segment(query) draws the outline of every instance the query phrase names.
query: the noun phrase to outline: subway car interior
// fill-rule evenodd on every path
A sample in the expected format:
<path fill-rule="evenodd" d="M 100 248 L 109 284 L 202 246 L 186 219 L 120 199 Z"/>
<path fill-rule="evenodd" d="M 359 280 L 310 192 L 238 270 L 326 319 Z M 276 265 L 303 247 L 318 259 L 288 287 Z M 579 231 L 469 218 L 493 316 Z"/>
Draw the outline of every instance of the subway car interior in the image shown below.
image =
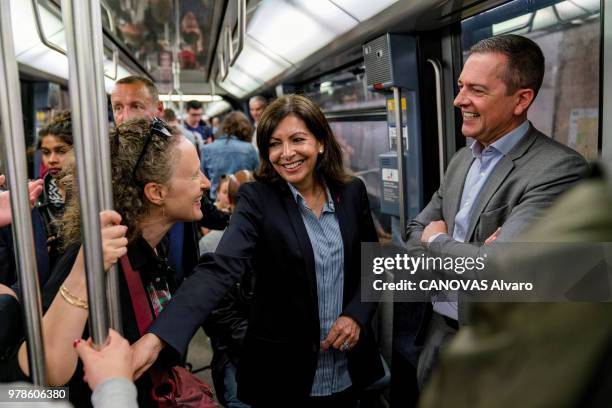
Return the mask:
<path fill-rule="evenodd" d="M 0 15 L 3 90 L 0 107 L 3 188 L 0 211 L 9 208 L 8 223 L 0 215 L 0 406 L 68 397 L 74 406 L 121 405 L 120 391 L 104 398 L 94 379 L 113 358 L 103 347 L 112 344 L 131 360 L 129 379 L 140 377 L 131 406 L 246 407 L 515 407 L 610 406 L 612 321 L 608 312 L 609 291 L 596 301 L 564 302 L 549 298 L 478 302 L 469 320 L 437 310 L 435 301 L 407 301 L 394 290 L 382 290 L 375 302 L 364 300 L 368 259 L 360 242 L 378 240 L 376 251 L 411 254 L 413 239 L 432 252 L 443 237 L 462 242 L 443 256 L 482 256 L 484 249 L 511 242 L 510 232 L 522 216 L 525 231 L 542 226 L 542 240 L 563 241 L 564 226 L 583 243 L 591 228 L 603 248 L 602 274 L 612 271 L 610 250 L 612 185 L 605 170 L 612 159 L 612 122 L 604 113 L 612 108 L 612 17 L 612 0 L 1 0 Z M 171 375 L 184 376 L 171 383 L 172 403 L 156 394 L 157 376 L 139 373 L 140 348 L 123 347 L 111 327 L 133 343 L 165 331 L 162 322 L 143 328 L 127 270 L 137 269 L 136 258 L 118 255 L 107 265 L 108 244 L 130 253 L 150 224 L 184 210 L 176 203 L 191 193 L 187 207 L 210 223 L 176 215 L 176 220 L 194 225 L 196 257 L 188 269 L 186 251 L 174 260 L 173 228 L 155 242 L 142 257 L 141 267 L 159 257 L 175 275 L 163 289 L 143 281 L 154 321 L 175 313 L 174 322 L 199 313 L 187 350 L 159 334 L 159 361 L 177 359 Z M 547 136 L 542 149 L 558 149 L 542 158 L 526 147 L 499 180 L 504 196 L 483 201 L 496 173 L 514 150 L 492 144 L 502 157 L 492 170 L 483 166 L 490 144 L 470 135 L 503 120 L 500 115 L 523 119 L 519 128 Z M 482 48 L 489 38 L 525 39 L 543 54 L 543 77 L 537 87 L 518 86 L 502 96 L 478 81 L 516 81 L 478 58 L 497 56 L 506 64 L 507 53 Z M 200 170 L 184 179 L 199 183 L 195 192 L 138 180 L 138 166 L 155 166 L 145 153 L 182 132 L 195 146 Z M 231 287 L 248 300 L 239 334 L 215 331 L 226 322 L 203 320 Z M 147 141 L 136 149 L 131 177 L 115 178 L 129 145 L 119 141 L 121 135 L 138 133 L 138 120 L 123 124 L 120 114 L 149 108 Z M 49 367 L 64 357 L 49 356 L 73 328 L 57 304 L 83 316 L 75 325 L 85 339 L 69 345 L 71 375 L 61 376 Z M 342 190 L 350 202 L 344 203 L 326 173 L 333 148 L 341 168 L 361 189 L 357 192 Z M 271 187 L 259 188 L 264 176 L 287 181 L 296 217 L 284 213 Z M 563 173 L 573 160 L 587 163 L 602 187 L 589 196 L 588 186 Z M 310 196 L 291 183 L 304 171 L 324 172 L 326 182 Z M 422 367 L 436 315 L 447 331 L 427 369 Z M 313 323 L 294 312 L 312 309 L 322 334 L 311 350 L 299 340 Z M 47 234 L 39 246 L 36 229 L 41 196 L 46 206 L 61 202 L 61 213 L 41 220 Z M 82 252 L 54 244 L 69 242 L 66 217 L 79 216 Z M 302 110 L 312 105 L 329 127 L 333 141 L 317 134 Z M 183 152 L 163 154 L 173 172 L 186 171 L 196 157 Z M 283 135 L 289 117 L 306 127 L 317 150 L 305 151 L 308 136 Z M 142 193 L 126 212 L 116 205 L 126 194 L 117 183 L 133 183 Z M 324 274 L 334 275 L 341 299 L 328 326 L 329 288 Z M 483 212 L 459 239 L 463 204 L 471 210 Z M 222 274 L 245 263 L 255 282 L 248 289 L 244 277 Z M 72 116 L 70 137 L 45 137 L 64 132 L 56 126 L 68 110 Z M 283 276 L 312 271 L 312 281 L 291 277 L 279 282 L 273 265 L 284 265 Z M 80 262 L 87 281 L 80 296 L 71 277 Z M 235 211 L 221 227 L 215 226 L 207 211 Z M 141 107 L 132 93 L 141 84 L 153 103 Z M 228 151 L 229 147 L 233 131 L 244 133 L 242 150 Z M 53 293 L 46 291 L 71 254 L 69 267 Z M 583 187 L 581 204 L 556 201 L 568 185 L 560 200 Z M 240 168 L 233 165 L 246 159 L 247 146 L 257 164 Z M 181 402 L 191 385 L 204 397 Z M 123 309 L 133 307 L 136 318 L 130 330 Z M 309 170 L 300 170 L 311 154 L 319 161 Z M 464 153 L 484 167 L 458 163 Z M 483 242 L 471 253 L 459 251 L 469 242 Z M 530 268 L 516 256 L 509 270 Z M 202 284 L 201 303 L 187 299 Z M 67 328 L 50 327 L 56 312 Z M 374 305 L 365 322 L 358 319 L 366 305 Z M 290 154 L 304 154 L 298 162 L 282 161 Z M 480 171 L 485 184 L 470 179 L 473 171 Z M 333 274 L 338 253 L 344 273 Z M 450 180 L 463 170 L 465 185 Z M 369 361 L 368 340 L 379 356 Z M 258 180 L 236 192 L 244 178 Z M 528 65 L 513 64 L 514 73 L 530 69 Z M 187 225 L 178 246 L 186 249 Z M 67 149 L 73 150 L 74 160 L 63 161 Z M 75 214 L 67 208 L 72 200 L 80 207 Z M 386 279 L 400 279 L 386 266 Z M 346 298 L 351 290 L 361 310 Z M 132 222 L 124 232 L 120 215 Z M 359 235 L 354 247 L 346 231 Z M 323 223 L 337 209 L 336 222 Z M 455 208 L 447 204 L 457 190 Z M 336 349 L 328 361 L 323 350 Z M 178 140 L 167 148 L 184 149 Z M 19 390 L 48 390 L 28 395 Z M 573 259 L 592 256 L 580 251 Z M 140 391 L 153 388 L 145 399 Z M 361 384 L 359 377 L 376 379 Z M 312 305 L 299 302 L 315 297 Z"/>

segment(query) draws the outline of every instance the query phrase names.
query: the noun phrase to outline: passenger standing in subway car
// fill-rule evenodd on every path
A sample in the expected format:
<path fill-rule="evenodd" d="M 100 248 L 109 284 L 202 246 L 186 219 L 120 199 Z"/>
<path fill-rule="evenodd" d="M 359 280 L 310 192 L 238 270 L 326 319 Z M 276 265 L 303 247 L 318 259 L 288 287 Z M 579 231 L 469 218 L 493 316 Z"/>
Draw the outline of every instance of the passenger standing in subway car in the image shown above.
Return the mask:
<path fill-rule="evenodd" d="M 154 83 L 147 78 L 139 76 L 128 76 L 117 81 L 111 92 L 111 104 L 115 123 L 118 125 L 131 119 L 153 119 L 153 117 L 163 118 L 164 105 L 159 99 L 159 93 Z"/>
<path fill-rule="evenodd" d="M 42 216 L 47 234 L 47 243 L 49 250 L 50 265 L 53 265 L 58 253 L 58 241 L 57 221 L 63 216 L 65 193 L 57 181 L 65 166 L 74 160 L 71 115 L 70 111 L 65 111 L 57 116 L 45 127 L 39 133 L 38 149 L 41 151 L 43 164 L 47 170 L 44 180 L 44 188 L 37 205 Z"/>
<path fill-rule="evenodd" d="M 165 306 L 181 282 L 167 262 L 167 233 L 175 223 L 199 220 L 202 216 L 200 201 L 205 185 L 195 147 L 183 136 L 172 134 L 162 121 L 138 120 L 125 122 L 117 127 L 111 138 L 112 175 L 114 200 L 118 214 L 113 213 L 113 224 L 123 223 L 117 230 L 128 237 L 116 239 L 105 245 L 105 270 L 127 251 L 127 259 L 122 259 L 119 275 L 119 296 L 123 334 L 132 343 L 140 337 L 143 319 L 154 319 Z M 72 340 L 82 337 L 87 319 L 88 303 L 82 255 L 77 258 L 81 240 L 81 221 L 74 176 L 69 191 L 70 200 L 62 224 L 62 231 L 67 248 L 44 289 L 43 300 L 45 311 L 44 324 L 49 380 L 52 385 L 62 385 L 69 381 L 70 398 L 78 406 L 87 406 L 91 394 L 83 381 L 81 367 L 77 365 L 77 357 L 72 347 Z M 152 391 L 157 378 L 151 373 L 136 381 L 140 406 L 152 406 Z M 13 360 L 8 371 L 16 376 L 27 375 L 27 355 L 22 344 L 17 363 Z M 164 370 L 176 365 L 178 361 L 160 360 L 157 369 Z M 117 247 L 110 254 L 111 258 L 107 263 L 106 246 Z M 140 286 L 140 295 L 135 286 Z"/>
<path fill-rule="evenodd" d="M 462 133 L 472 141 L 453 156 L 440 187 L 424 210 L 408 226 L 408 248 L 415 253 L 425 252 L 429 256 L 475 258 L 483 255 L 497 243 L 513 241 L 517 235 L 541 216 L 557 197 L 575 184 L 587 171 L 587 164 L 580 154 L 540 133 L 527 119 L 527 113 L 541 86 L 544 74 L 544 56 L 536 43 L 524 37 L 513 35 L 502 35 L 482 40 L 472 47 L 458 81 L 459 91 L 453 104 L 461 110 L 463 120 Z M 418 331 L 417 342 L 425 342 L 418 363 L 417 376 L 420 387 L 425 384 L 437 362 L 439 353 L 462 326 L 469 323 L 468 308 L 457 292 L 438 292 L 426 306 L 426 312 Z M 455 271 L 449 271 L 447 277 L 456 277 Z"/>
<path fill-rule="evenodd" d="M 37 265 L 40 284 L 44 284 L 56 260 L 61 256 L 60 249 L 61 244 L 58 235 L 57 222 L 63 214 L 65 194 L 58 181 L 64 167 L 74 159 L 73 150 L 72 124 L 70 111 L 60 112 L 45 126 L 39 132 L 37 148 L 41 153 L 43 163 L 47 171 L 43 179 L 43 190 L 32 211 L 32 221 L 34 233 Z M 16 279 L 16 266 L 13 253 L 13 239 L 10 226 L 0 229 L 0 282 L 12 286 Z M 13 288 L 19 293 L 18 285 Z"/>
<path fill-rule="evenodd" d="M 242 346 L 247 328 L 254 285 L 254 280 L 252 270 L 248 268 L 242 275 L 240 280 L 229 289 L 222 300 L 206 320 L 203 327 L 210 340 L 213 351 L 213 357 L 211 361 L 211 372 L 218 400 L 228 408 L 250 408 L 250 406 L 240 401 L 237 395 L 236 368 L 242 354 Z M 241 184 L 255 181 L 252 172 L 245 170 L 241 170 L 235 174 L 229 175 L 221 185 L 225 187 L 229 211 L 233 212 L 237 204 L 239 188 Z M 202 254 L 208 252 L 215 252 L 224 231 L 212 231 L 200 240 L 200 249 Z M 217 200 L 221 197 L 218 193 Z"/>
<path fill-rule="evenodd" d="M 216 116 L 211 119 L 211 129 L 214 137 L 216 136 L 219 129 L 220 125 L 221 122 L 219 117 Z"/>
<path fill-rule="evenodd" d="M 186 116 L 183 121 L 182 131 L 185 136 L 195 145 L 198 150 L 199 155 L 203 146 L 208 143 L 212 143 L 213 137 L 212 129 L 207 125 L 203 119 L 203 108 L 202 103 L 196 100 L 191 100 L 186 103 Z"/>
<path fill-rule="evenodd" d="M 136 343 L 134 356 L 137 376 L 153 362 L 164 346 L 183 355 L 192 336 L 230 287 L 251 266 L 256 280 L 248 326 L 237 374 L 239 399 L 256 407 L 356 407 L 360 391 L 385 374 L 370 323 L 378 304 L 362 302 L 360 296 L 360 242 L 378 242 L 371 215 L 365 187 L 359 179 L 348 177 L 344 170 L 340 148 L 321 110 L 308 97 L 288 95 L 278 99 L 267 108 L 258 126 L 258 143 L 262 164 L 254 182 L 241 186 L 238 204 L 227 229 L 215 253 L 203 254 L 194 273 L 182 287 L 145 336 Z"/>
<path fill-rule="evenodd" d="M 229 175 L 242 170 L 255 171 L 259 165 L 259 158 L 256 150 L 251 144 L 252 128 L 248 119 L 245 114 L 239 111 L 233 111 L 226 115 L 221 125 L 219 134 L 214 142 L 205 146 L 202 150 L 202 171 L 211 182 L 211 198 L 216 198 L 217 189 L 222 175 Z"/>
<path fill-rule="evenodd" d="M 146 119 L 150 120 L 156 117 L 162 117 L 164 109 L 163 104 L 159 99 L 159 93 L 154 83 L 147 78 L 139 76 L 128 76 L 117 81 L 111 93 L 111 102 L 115 123 L 120 124 L 130 119 Z M 176 223 L 169 233 L 170 238 L 169 263 L 177 273 L 179 279 L 185 276 L 196 266 L 199 255 L 197 244 L 196 228 L 194 223 Z M 222 230 L 226 227 L 229 220 L 229 215 L 217 209 L 205 193 L 202 198 L 201 207 L 204 215 L 197 225 L 205 228 Z M 206 179 L 206 189 L 210 189 L 210 183 Z"/>
<path fill-rule="evenodd" d="M 258 148 L 257 137 L 257 130 L 258 124 L 261 118 L 264 111 L 268 104 L 267 100 L 264 96 L 260 95 L 255 95 L 249 99 L 249 112 L 253 120 L 253 129 L 252 142 L 253 146 L 257 149 Z"/>

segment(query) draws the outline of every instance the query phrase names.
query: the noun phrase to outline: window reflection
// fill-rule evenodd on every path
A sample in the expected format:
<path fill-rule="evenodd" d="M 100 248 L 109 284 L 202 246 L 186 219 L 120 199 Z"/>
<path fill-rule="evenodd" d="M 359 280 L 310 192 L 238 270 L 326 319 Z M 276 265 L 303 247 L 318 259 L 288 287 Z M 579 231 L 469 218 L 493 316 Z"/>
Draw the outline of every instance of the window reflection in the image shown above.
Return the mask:
<path fill-rule="evenodd" d="M 389 151 L 387 127 L 385 121 L 361 121 L 357 122 L 331 122 L 330 126 L 342 148 L 344 164 L 352 174 L 362 179 L 366 185 L 371 209 L 377 228 L 381 227 L 382 231 L 390 232 L 390 221 L 389 217 L 380 213 L 380 205 L 381 183 L 379 155 Z M 384 237 L 381 231 L 379 231 L 379 236 Z"/>
<path fill-rule="evenodd" d="M 313 82 L 309 83 L 304 86 L 304 94 L 317 102 L 323 111 L 333 111 L 377 108 L 385 106 L 385 97 L 381 94 L 368 91 L 363 63 L 360 63 L 344 71 L 324 76 Z"/>
<path fill-rule="evenodd" d="M 114 18 L 118 38 L 153 76 L 157 80 L 161 92 L 167 92 L 171 90 L 172 70 L 172 48 L 176 42 L 177 32 L 175 20 L 174 0 L 107 0 Z M 215 4 L 215 0 L 180 0 L 179 5 L 179 36 L 178 59 L 182 70 L 204 70 L 207 64 L 207 56 L 210 38 L 209 38 L 213 12 Z M 103 15 L 103 23 L 108 26 L 107 16 Z"/>

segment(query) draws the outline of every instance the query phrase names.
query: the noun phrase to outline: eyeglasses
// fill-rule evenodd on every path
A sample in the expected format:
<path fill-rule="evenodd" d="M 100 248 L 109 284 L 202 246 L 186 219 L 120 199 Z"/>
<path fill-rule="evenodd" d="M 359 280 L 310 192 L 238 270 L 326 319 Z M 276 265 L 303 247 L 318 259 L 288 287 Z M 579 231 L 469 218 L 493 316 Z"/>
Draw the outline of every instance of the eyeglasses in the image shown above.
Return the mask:
<path fill-rule="evenodd" d="M 142 161 L 147 150 L 147 148 L 151 141 L 153 134 L 166 138 L 170 138 L 172 135 L 166 124 L 161 120 L 156 117 L 154 117 L 151 123 L 147 137 L 140 154 L 137 160 L 133 170 L 129 181 L 127 185 L 131 185 L 135 178 L 135 176 L 141 162 Z"/>

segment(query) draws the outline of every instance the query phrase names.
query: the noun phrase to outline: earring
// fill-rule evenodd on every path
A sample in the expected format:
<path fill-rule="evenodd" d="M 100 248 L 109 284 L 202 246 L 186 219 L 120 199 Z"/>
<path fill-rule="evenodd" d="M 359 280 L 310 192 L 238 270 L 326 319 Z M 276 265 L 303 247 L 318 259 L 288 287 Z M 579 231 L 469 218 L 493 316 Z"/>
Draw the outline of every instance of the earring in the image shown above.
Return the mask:
<path fill-rule="evenodd" d="M 320 147 L 319 152 L 321 155 L 324 151 L 324 149 L 322 148 L 321 149 Z"/>
<path fill-rule="evenodd" d="M 165 217 L 165 205 L 162 204 L 162 217 Z"/>

